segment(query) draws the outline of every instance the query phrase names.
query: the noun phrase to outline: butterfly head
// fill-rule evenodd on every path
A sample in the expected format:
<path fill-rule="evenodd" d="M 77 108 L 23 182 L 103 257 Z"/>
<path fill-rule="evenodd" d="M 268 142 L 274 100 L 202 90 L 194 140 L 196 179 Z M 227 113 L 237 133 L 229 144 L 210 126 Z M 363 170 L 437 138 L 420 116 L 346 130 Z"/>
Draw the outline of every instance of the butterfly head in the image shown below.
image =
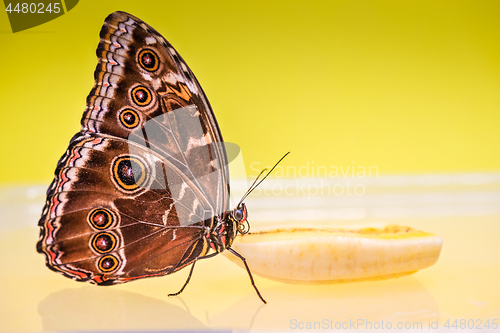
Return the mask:
<path fill-rule="evenodd" d="M 244 234 L 248 233 L 249 229 L 249 224 L 247 220 L 247 211 L 245 203 L 240 203 L 231 213 L 234 220 L 237 222 L 238 226 L 238 232 L 242 234 Z"/>

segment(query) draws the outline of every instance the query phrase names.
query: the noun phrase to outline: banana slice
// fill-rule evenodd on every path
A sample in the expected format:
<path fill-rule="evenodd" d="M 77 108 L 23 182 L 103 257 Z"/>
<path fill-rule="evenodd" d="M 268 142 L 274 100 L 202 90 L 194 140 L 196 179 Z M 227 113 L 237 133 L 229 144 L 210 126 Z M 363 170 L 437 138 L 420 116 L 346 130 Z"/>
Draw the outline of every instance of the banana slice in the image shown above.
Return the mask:
<path fill-rule="evenodd" d="M 441 237 L 407 227 L 390 225 L 382 229 L 366 228 L 356 230 L 340 229 L 304 229 L 298 228 L 264 231 L 238 236 L 231 247 L 246 258 L 252 272 L 263 277 L 289 283 L 316 284 L 385 279 L 411 274 L 436 263 L 439 257 L 443 241 Z M 242 262 L 232 254 L 224 251 L 225 256 L 242 267 Z"/>

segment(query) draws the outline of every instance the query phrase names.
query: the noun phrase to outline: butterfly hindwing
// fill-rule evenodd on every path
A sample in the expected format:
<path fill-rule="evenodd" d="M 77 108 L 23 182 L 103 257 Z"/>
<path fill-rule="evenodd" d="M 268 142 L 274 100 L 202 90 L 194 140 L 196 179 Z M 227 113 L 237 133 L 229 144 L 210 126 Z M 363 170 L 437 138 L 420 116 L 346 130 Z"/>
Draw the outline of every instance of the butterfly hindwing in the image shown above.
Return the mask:
<path fill-rule="evenodd" d="M 107 284 L 125 282 L 131 279 L 145 276 L 146 271 L 151 272 L 151 276 L 168 274 L 182 267 L 187 253 L 195 257 L 206 253 L 208 249 L 203 235 L 205 227 L 214 213 L 209 203 L 204 200 L 198 189 L 167 160 L 143 147 L 135 147 L 133 156 L 128 145 L 136 145 L 122 140 L 87 134 L 73 140 L 66 155 L 60 161 L 56 169 L 56 176 L 48 191 L 47 201 L 39 224 L 41 228 L 41 238 L 38 244 L 38 251 L 46 254 L 48 266 L 74 279 Z M 184 179 L 184 192 L 172 193 L 168 187 L 160 186 L 167 173 L 168 177 Z M 127 178 L 130 159 L 135 159 L 134 176 L 147 182 L 140 187 L 135 180 L 130 186 Z M 116 166 L 125 161 L 121 169 Z"/>

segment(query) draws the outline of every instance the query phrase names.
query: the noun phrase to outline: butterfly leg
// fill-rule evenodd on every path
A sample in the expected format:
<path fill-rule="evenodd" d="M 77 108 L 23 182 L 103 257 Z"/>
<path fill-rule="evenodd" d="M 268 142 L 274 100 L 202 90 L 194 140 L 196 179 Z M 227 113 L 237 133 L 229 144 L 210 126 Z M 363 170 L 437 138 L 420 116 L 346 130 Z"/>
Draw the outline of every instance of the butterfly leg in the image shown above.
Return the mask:
<path fill-rule="evenodd" d="M 232 249 L 231 248 L 227 248 L 228 252 L 229 251 L 243 261 L 244 264 L 251 281 L 251 283 L 255 290 L 259 298 L 266 304 L 268 303 L 263 299 L 263 298 L 260 293 L 254 282 L 254 280 L 250 270 L 246 262 L 246 258 L 245 258 L 241 255 Z"/>
<path fill-rule="evenodd" d="M 185 283 L 179 291 L 175 293 L 167 295 L 170 297 L 171 296 L 176 296 L 183 292 L 183 291 L 189 282 L 191 278 L 195 265 L 198 260 L 205 259 L 213 257 L 219 253 L 217 252 L 204 256 L 195 258 L 191 267 L 190 272 Z"/>

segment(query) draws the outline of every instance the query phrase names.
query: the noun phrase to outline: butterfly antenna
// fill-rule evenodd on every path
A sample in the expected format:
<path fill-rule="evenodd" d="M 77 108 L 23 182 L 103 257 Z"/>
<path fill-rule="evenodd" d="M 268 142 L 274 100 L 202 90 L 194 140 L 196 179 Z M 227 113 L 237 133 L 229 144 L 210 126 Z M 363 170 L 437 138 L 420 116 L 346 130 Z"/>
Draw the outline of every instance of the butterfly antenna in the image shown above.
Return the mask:
<path fill-rule="evenodd" d="M 240 205 L 252 191 L 260 185 L 272 172 L 277 166 L 290 152 L 287 152 L 271 169 L 257 184 L 257 182 L 262 174 L 267 170 L 266 168 L 261 171 L 250 187 L 244 195 L 238 204 L 237 207 L 241 206 Z"/>
<path fill-rule="evenodd" d="M 250 193 L 252 191 L 255 184 L 259 179 L 263 173 L 268 169 L 266 168 L 264 168 L 259 174 L 254 181 L 247 191 L 245 193 L 240 201 L 238 205 L 239 206 Z"/>

